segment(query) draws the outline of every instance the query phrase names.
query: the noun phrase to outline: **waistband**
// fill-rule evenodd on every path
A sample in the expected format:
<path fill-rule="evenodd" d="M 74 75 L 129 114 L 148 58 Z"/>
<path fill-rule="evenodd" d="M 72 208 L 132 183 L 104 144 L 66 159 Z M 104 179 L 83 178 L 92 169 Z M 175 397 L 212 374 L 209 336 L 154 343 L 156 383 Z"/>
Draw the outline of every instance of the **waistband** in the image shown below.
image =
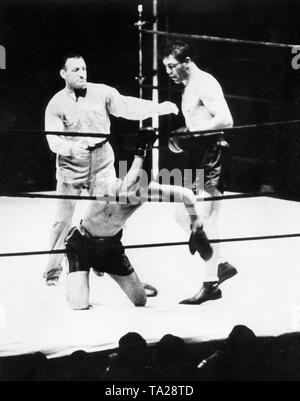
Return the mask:
<path fill-rule="evenodd" d="M 198 139 L 206 138 L 210 138 L 223 137 L 224 136 L 224 132 L 222 131 L 219 131 L 210 133 L 198 134 L 200 135 L 195 137 Z M 192 134 L 192 131 L 191 132 Z M 195 133 L 196 135 L 196 132 Z"/>
<path fill-rule="evenodd" d="M 118 240 L 121 240 L 123 232 L 123 230 L 121 230 L 116 234 L 113 236 L 101 237 L 97 237 L 93 236 L 82 226 L 82 222 L 81 221 L 78 228 L 81 233 L 81 234 L 94 241 L 98 242 L 102 242 L 107 241 L 105 242 L 110 242 Z"/>
<path fill-rule="evenodd" d="M 97 143 L 93 146 L 89 146 L 87 149 L 90 151 L 92 151 L 98 148 L 100 148 L 104 146 L 108 141 L 110 139 L 106 138 L 104 141 Z"/>

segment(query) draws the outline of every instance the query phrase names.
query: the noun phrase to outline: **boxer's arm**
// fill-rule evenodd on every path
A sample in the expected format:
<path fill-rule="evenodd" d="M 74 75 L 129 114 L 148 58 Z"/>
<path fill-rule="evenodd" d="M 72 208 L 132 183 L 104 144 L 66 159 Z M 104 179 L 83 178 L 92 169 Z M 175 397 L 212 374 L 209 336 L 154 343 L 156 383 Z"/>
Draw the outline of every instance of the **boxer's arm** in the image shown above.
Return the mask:
<path fill-rule="evenodd" d="M 206 120 L 197 122 L 191 126 L 187 128 L 191 131 L 212 130 L 232 127 L 233 121 L 229 108 L 226 101 L 221 87 L 217 81 L 212 77 L 211 77 L 206 80 L 205 84 L 200 86 L 200 82 L 198 89 L 199 98 L 210 114 L 212 118 L 210 120 Z"/>
<path fill-rule="evenodd" d="M 143 164 L 144 158 L 137 155 L 135 155 L 134 159 L 130 168 L 126 175 L 122 180 L 117 192 L 118 196 L 125 198 L 128 198 L 129 202 L 137 205 L 139 203 L 141 195 L 141 190 L 143 193 L 148 186 L 148 179 L 145 175 L 143 168 Z"/>

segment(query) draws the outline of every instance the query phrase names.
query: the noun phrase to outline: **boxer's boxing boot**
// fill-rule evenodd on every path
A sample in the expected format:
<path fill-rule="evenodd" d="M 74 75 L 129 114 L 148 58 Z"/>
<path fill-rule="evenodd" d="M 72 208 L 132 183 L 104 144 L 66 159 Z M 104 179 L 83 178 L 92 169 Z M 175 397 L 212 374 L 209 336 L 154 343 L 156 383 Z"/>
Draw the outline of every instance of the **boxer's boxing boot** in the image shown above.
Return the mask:
<path fill-rule="evenodd" d="M 184 300 L 180 302 L 180 304 L 191 305 L 199 305 L 205 302 L 210 300 L 214 300 L 218 299 L 222 297 L 222 293 L 218 286 L 218 282 L 204 282 L 202 287 L 198 293 L 192 297 Z"/>

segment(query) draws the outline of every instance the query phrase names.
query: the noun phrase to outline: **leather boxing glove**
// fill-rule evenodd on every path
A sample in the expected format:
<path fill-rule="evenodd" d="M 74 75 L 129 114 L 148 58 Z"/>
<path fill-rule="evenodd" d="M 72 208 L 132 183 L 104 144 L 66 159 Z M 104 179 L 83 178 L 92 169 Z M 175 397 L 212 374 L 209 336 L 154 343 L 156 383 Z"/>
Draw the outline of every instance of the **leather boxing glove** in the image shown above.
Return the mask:
<path fill-rule="evenodd" d="M 175 153 L 179 153 L 183 151 L 183 150 L 182 146 L 184 142 L 188 137 L 184 135 L 189 132 L 188 128 L 184 127 L 181 127 L 181 128 L 171 131 L 171 134 L 177 136 L 171 136 L 169 139 L 168 146 L 171 151 Z"/>
<path fill-rule="evenodd" d="M 143 127 L 138 130 L 138 131 L 136 135 L 135 142 L 135 153 L 141 157 L 145 157 L 146 155 L 147 150 L 151 149 L 157 138 L 155 131 L 152 127 Z"/>

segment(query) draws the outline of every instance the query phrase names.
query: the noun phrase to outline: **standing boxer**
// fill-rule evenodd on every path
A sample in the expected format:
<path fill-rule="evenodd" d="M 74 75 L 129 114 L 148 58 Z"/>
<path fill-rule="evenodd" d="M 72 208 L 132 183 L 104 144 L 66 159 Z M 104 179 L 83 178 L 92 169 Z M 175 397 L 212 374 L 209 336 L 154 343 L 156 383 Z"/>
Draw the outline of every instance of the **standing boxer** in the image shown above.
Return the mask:
<path fill-rule="evenodd" d="M 169 148 L 175 153 L 187 151 L 189 156 L 188 167 L 194 171 L 199 168 L 204 170 L 204 187 L 205 193 L 201 193 L 201 196 L 217 196 L 223 194 L 226 175 L 230 158 L 229 151 L 229 146 L 224 137 L 222 129 L 233 125 L 232 117 L 219 83 L 213 76 L 199 68 L 193 60 L 193 56 L 188 45 L 182 42 L 177 41 L 168 45 L 164 50 L 163 59 L 167 74 L 177 84 L 182 84 L 184 88 L 182 95 L 182 110 L 185 120 L 186 127 L 176 130 L 179 136 L 171 138 L 169 142 Z M 222 282 L 236 274 L 237 270 L 227 262 L 220 263 L 219 247 L 216 243 L 213 247 L 214 253 L 212 258 L 205 263 L 205 277 L 203 285 L 199 292 L 193 297 L 182 301 L 183 304 L 200 304 L 206 301 L 222 297 L 218 286 Z M 218 238 L 217 231 L 217 219 L 219 211 L 220 201 L 211 201 L 202 203 L 202 216 L 205 223 L 205 229 L 211 238 Z M 179 135 L 189 132 L 194 132 L 204 130 L 220 130 L 220 131 L 204 137 L 200 134 L 185 138 Z M 185 229 L 188 221 L 185 216 L 185 212 L 181 208 L 177 210 L 177 220 Z M 196 179 L 193 184 L 193 191 L 197 194 L 203 191 Z M 225 273 L 222 280 L 217 277 L 220 269 Z"/>

